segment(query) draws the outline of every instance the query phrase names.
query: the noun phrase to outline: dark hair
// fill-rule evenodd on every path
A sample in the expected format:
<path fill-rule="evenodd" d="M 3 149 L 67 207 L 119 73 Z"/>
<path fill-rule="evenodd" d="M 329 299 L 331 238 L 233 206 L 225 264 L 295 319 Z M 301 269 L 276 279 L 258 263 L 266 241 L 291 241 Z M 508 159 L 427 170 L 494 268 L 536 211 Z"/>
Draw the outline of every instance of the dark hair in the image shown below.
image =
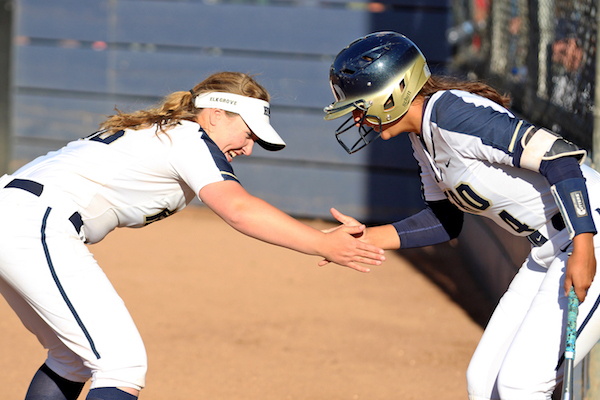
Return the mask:
<path fill-rule="evenodd" d="M 419 93 L 421 95 L 425 97 L 430 96 L 439 91 L 444 90 L 450 90 L 454 89 L 461 90 L 476 94 L 489 99 L 505 107 L 509 107 L 511 102 L 511 97 L 507 94 L 502 95 L 496 90 L 487 84 L 479 81 L 464 81 L 457 78 L 446 76 L 434 76 L 432 75 L 423 86 Z"/>

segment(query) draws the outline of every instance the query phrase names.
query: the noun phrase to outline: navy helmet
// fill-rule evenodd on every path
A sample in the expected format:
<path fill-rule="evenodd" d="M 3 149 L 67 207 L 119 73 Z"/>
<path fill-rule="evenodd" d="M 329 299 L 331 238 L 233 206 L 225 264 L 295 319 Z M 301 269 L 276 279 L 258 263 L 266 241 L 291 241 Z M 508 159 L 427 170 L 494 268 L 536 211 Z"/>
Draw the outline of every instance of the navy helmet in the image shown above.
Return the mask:
<path fill-rule="evenodd" d="M 423 54 L 415 44 L 405 36 L 396 32 L 386 31 L 373 33 L 355 40 L 338 54 L 330 67 L 329 78 L 331 88 L 336 101 L 325 108 L 325 120 L 332 120 L 341 117 L 358 109 L 364 113 L 359 125 L 359 136 L 349 141 L 341 139 L 341 134 L 346 132 L 356 124 L 352 116 L 341 125 L 336 132 L 336 137 L 342 146 L 350 153 L 354 153 L 379 137 L 382 124 L 390 123 L 402 117 L 408 110 L 412 102 L 431 74 Z M 380 127 L 378 131 L 363 126 L 365 121 Z"/>

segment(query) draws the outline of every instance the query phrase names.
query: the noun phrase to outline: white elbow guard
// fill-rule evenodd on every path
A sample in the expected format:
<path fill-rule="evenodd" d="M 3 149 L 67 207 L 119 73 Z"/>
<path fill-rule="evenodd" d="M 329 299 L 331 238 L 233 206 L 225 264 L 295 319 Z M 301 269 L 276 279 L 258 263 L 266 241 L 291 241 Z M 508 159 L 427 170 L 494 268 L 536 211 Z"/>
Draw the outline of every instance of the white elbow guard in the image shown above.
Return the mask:
<path fill-rule="evenodd" d="M 582 149 L 558 135 L 545 129 L 534 130 L 534 128 L 530 128 L 523 136 L 521 140 L 521 144 L 523 148 L 523 152 L 520 159 L 520 167 L 539 172 L 540 165 L 543 160 L 551 160 L 567 156 L 575 156 L 581 165 L 586 158 L 586 150 Z"/>

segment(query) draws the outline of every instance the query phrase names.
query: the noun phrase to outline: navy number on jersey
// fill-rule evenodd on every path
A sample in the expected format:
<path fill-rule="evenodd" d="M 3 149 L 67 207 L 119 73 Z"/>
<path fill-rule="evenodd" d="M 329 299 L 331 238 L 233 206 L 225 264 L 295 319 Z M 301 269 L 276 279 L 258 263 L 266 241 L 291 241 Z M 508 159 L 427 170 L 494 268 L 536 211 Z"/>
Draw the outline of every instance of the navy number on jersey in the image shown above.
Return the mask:
<path fill-rule="evenodd" d="M 88 140 L 93 141 L 94 141 L 106 144 L 110 144 L 115 141 L 124 136 L 125 132 L 123 129 L 112 134 L 107 135 L 105 136 L 106 131 L 99 131 L 85 138 Z"/>
<path fill-rule="evenodd" d="M 470 213 L 475 213 L 486 210 L 491 206 L 491 202 L 481 196 L 467 183 L 460 183 L 455 189 L 455 191 L 449 190 L 445 190 L 445 195 L 450 201 L 463 210 Z"/>
<path fill-rule="evenodd" d="M 534 229 L 533 229 L 526 224 L 523 223 L 519 221 L 507 212 L 504 209 L 503 211 L 499 213 L 499 215 L 504 222 L 506 223 L 514 230 L 518 233 L 527 232 L 534 232 Z"/>
<path fill-rule="evenodd" d="M 175 212 L 176 211 L 171 211 L 166 208 L 165 209 L 156 214 L 144 216 L 144 226 L 148 225 L 152 223 L 166 218 L 174 214 Z"/>
<path fill-rule="evenodd" d="M 461 183 L 453 190 L 446 190 L 445 193 L 448 199 L 458 207 L 464 211 L 470 213 L 476 213 L 487 210 L 492 204 L 489 200 L 480 195 L 467 183 Z M 505 210 L 503 210 L 498 215 L 507 225 L 517 233 L 530 232 L 535 231 L 529 226 L 519 221 Z"/>

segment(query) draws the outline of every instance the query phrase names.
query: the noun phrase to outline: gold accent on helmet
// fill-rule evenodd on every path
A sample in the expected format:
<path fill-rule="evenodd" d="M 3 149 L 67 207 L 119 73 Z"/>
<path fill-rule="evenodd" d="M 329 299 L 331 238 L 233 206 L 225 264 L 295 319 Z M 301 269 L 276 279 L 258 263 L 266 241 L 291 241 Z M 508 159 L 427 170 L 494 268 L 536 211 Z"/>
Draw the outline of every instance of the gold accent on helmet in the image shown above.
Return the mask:
<path fill-rule="evenodd" d="M 333 120 L 349 113 L 357 109 L 368 109 L 366 121 L 372 124 L 380 123 L 377 119 L 371 117 L 378 117 L 382 124 L 390 123 L 402 117 L 408 110 L 412 102 L 431 74 L 424 57 L 420 50 L 405 36 L 392 32 L 385 32 L 367 36 L 352 43 L 346 50 L 360 41 L 375 35 L 391 35 L 395 40 L 399 37 L 403 40 L 400 59 L 386 60 L 386 53 L 393 53 L 395 43 L 391 43 L 389 48 L 377 59 L 363 69 L 370 68 L 369 74 L 361 77 L 362 81 L 358 79 L 352 81 L 352 85 L 361 86 L 360 94 L 348 98 L 342 87 L 336 87 L 330 76 L 330 85 L 333 93 L 337 100 L 323 110 L 326 112 L 325 120 Z M 371 85 L 370 79 L 377 81 L 385 80 L 374 85 L 383 88 L 373 93 L 370 89 Z M 385 76 L 391 72 L 389 62 L 394 62 L 397 71 L 390 77 Z M 412 48 L 407 50 L 405 43 L 409 43 Z M 338 57 L 344 57 L 342 51 Z M 349 78 L 344 84 L 348 85 Z"/>

